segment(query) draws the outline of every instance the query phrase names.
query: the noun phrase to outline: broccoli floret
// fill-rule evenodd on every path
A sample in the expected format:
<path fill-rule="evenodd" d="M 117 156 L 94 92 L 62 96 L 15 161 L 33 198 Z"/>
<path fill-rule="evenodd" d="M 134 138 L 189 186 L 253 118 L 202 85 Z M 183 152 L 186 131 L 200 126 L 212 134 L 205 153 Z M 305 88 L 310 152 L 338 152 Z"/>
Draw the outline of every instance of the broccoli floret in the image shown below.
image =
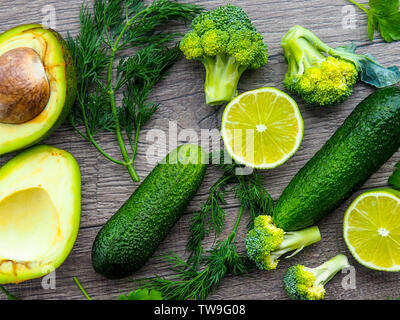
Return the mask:
<path fill-rule="evenodd" d="M 261 34 L 259 34 L 246 13 L 239 7 L 231 5 L 225 5 L 211 11 L 201 14 L 194 19 L 192 23 L 192 30 L 184 36 L 180 44 L 180 49 L 185 55 L 187 59 L 195 59 L 200 61 L 204 64 L 206 71 L 205 89 L 206 103 L 212 105 L 218 105 L 232 100 L 237 94 L 237 87 L 241 76 L 246 69 L 258 69 L 267 63 L 268 57 L 267 47 Z"/>
<path fill-rule="evenodd" d="M 340 271 L 344 268 L 348 267 L 349 263 L 347 257 L 341 254 L 340 254 L 316 268 L 309 268 L 302 265 L 296 265 L 288 268 L 284 278 L 284 286 L 290 298 L 294 300 L 323 300 L 326 292 L 324 286 L 329 281 Z"/>
<path fill-rule="evenodd" d="M 254 219 L 254 228 L 248 232 L 245 242 L 248 257 L 255 262 L 258 268 L 262 270 L 275 270 L 279 262 L 279 258 L 288 252 L 295 251 L 291 256 L 295 255 L 305 247 L 321 240 L 321 236 L 318 227 L 311 227 L 303 230 L 292 232 L 286 232 L 274 225 L 270 216 L 266 215 L 260 215 Z"/>
<path fill-rule="evenodd" d="M 310 31 L 300 26 L 295 26 L 284 36 L 281 43 L 288 65 L 288 71 L 285 76 L 284 83 L 285 87 L 290 91 L 298 94 L 307 102 L 311 104 L 318 104 L 322 106 L 336 104 L 343 101 L 352 94 L 354 84 L 357 82 L 358 72 L 354 63 L 332 55 L 332 49 L 328 47 Z M 324 55 L 329 53 L 331 56 Z"/>
<path fill-rule="evenodd" d="M 371 55 L 359 55 L 355 53 L 356 46 L 352 44 L 348 46 L 334 49 L 328 46 L 309 30 L 297 25 L 291 28 L 287 34 L 282 38 L 281 45 L 284 51 L 285 57 L 288 64 L 288 70 L 285 76 L 284 83 L 285 87 L 290 91 L 300 95 L 307 103 L 320 105 L 323 106 L 334 105 L 342 102 L 352 94 L 354 85 L 357 81 L 360 75 L 362 81 L 380 88 L 381 87 L 392 85 L 396 83 L 400 80 L 400 73 L 396 67 L 386 68 L 382 67 Z"/>

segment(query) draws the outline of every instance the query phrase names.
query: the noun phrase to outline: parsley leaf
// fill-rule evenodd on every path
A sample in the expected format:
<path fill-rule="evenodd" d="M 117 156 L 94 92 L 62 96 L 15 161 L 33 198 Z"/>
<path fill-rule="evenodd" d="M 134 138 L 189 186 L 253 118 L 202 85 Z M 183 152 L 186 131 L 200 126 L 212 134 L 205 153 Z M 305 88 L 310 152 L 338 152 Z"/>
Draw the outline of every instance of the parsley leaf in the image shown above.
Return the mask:
<path fill-rule="evenodd" d="M 135 291 L 130 292 L 127 296 L 123 294 L 117 299 L 119 300 L 163 300 L 162 296 L 160 292 L 155 290 L 142 289 L 138 289 Z"/>
<path fill-rule="evenodd" d="M 400 23 L 399 0 L 370 0 L 368 4 L 369 8 L 364 4 L 360 4 L 353 0 L 348 0 L 352 3 L 356 5 L 366 13 L 368 17 L 368 29 L 369 39 L 371 42 L 374 38 L 374 34 L 375 30 L 379 30 L 383 39 L 387 42 L 390 42 L 400 40 Z"/>
<path fill-rule="evenodd" d="M 119 296 L 120 297 L 116 300 L 163 300 L 162 294 L 158 291 L 154 290 L 149 290 L 145 288 L 141 289 L 138 289 L 135 291 L 130 292 L 127 296 L 123 294 Z M 77 286 L 80 290 L 87 300 L 92 300 L 92 299 L 88 294 L 77 278 L 78 277 L 73 277 L 73 279 Z M 0 289 L 2 288 L 0 285 Z"/>

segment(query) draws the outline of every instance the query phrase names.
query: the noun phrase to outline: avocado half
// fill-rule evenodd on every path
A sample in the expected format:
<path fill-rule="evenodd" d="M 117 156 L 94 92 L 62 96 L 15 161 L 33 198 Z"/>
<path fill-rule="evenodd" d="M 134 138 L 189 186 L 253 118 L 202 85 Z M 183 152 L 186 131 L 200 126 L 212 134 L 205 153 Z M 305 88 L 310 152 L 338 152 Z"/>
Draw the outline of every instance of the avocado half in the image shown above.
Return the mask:
<path fill-rule="evenodd" d="M 43 276 L 53 271 L 61 265 L 69 254 L 75 242 L 79 230 L 81 207 L 81 180 L 79 167 L 73 156 L 67 152 L 50 146 L 37 146 L 23 152 L 0 168 L 0 284 L 17 283 Z"/>
<path fill-rule="evenodd" d="M 0 35 L 0 155 L 33 145 L 46 137 L 65 120 L 76 98 L 77 84 L 76 74 L 72 58 L 62 37 L 55 30 L 47 29 L 38 24 L 30 24 L 16 27 L 7 31 Z"/>

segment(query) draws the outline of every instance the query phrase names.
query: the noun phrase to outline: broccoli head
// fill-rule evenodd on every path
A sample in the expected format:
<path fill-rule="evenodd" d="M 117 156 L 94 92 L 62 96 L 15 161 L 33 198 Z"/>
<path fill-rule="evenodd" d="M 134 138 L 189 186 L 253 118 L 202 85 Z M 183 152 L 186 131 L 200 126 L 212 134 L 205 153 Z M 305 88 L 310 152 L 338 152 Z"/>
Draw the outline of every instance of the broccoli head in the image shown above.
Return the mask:
<path fill-rule="evenodd" d="M 296 265 L 288 268 L 284 278 L 284 286 L 290 298 L 294 300 L 323 300 L 325 296 L 326 291 L 324 287 L 326 283 L 332 279 L 340 270 L 349 266 L 348 260 L 346 256 L 340 254 L 316 268 L 309 268 L 302 265 Z"/>
<path fill-rule="evenodd" d="M 239 7 L 231 5 L 226 5 L 199 15 L 192 22 L 192 30 L 184 36 L 180 44 L 180 49 L 185 55 L 187 59 L 195 59 L 200 61 L 204 64 L 206 71 L 205 89 L 206 103 L 212 105 L 218 105 L 232 100 L 237 94 L 237 87 L 241 76 L 246 69 L 258 69 L 267 63 L 268 57 L 267 47 L 261 34 L 259 34 L 246 13 Z"/>
<path fill-rule="evenodd" d="M 334 105 L 342 102 L 352 94 L 354 85 L 360 76 L 362 81 L 380 88 L 386 86 L 392 85 L 400 81 L 400 73 L 396 67 L 386 68 L 382 67 L 371 55 L 359 55 L 355 53 L 356 46 L 352 44 L 348 46 L 334 49 L 328 46 L 309 30 L 299 26 L 294 26 L 289 31 L 282 39 L 281 43 L 288 66 L 288 70 L 285 76 L 284 83 L 285 87 L 290 91 L 300 95 L 307 103 L 320 105 L 323 106 Z"/>
<path fill-rule="evenodd" d="M 291 256 L 295 255 L 305 247 L 321 240 L 321 236 L 318 227 L 311 227 L 303 230 L 292 232 L 286 232 L 274 225 L 270 216 L 266 215 L 260 215 L 254 219 L 254 228 L 248 232 L 245 242 L 248 257 L 255 262 L 258 268 L 262 270 L 272 270 L 276 269 L 280 257 L 289 252 L 294 251 L 294 252 Z"/>

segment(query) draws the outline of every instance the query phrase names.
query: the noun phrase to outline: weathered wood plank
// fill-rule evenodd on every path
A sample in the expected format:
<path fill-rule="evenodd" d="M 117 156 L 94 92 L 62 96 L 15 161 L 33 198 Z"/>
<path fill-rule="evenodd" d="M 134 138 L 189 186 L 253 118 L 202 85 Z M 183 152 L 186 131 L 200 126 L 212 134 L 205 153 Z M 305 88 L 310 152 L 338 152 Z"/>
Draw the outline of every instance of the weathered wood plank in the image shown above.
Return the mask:
<path fill-rule="evenodd" d="M 72 276 L 77 276 L 90 294 L 97 299 L 112 299 L 133 289 L 134 285 L 129 279 L 109 281 L 96 274 L 91 267 L 90 254 L 93 241 L 99 229 L 125 201 L 136 187 L 125 170 L 108 162 L 74 132 L 67 123 L 44 142 L 65 149 L 75 155 L 81 166 L 83 181 L 83 201 L 81 229 L 75 247 L 67 260 L 56 272 L 56 290 L 42 288 L 40 279 L 6 287 L 24 299 L 81 299 L 82 295 L 72 281 Z M 360 52 L 369 52 L 377 57 L 383 64 L 400 65 L 399 43 L 386 44 L 378 36 L 372 44 L 368 42 L 365 16 L 357 10 L 357 29 L 342 29 L 343 9 L 348 3 L 344 0 L 331 1 L 327 0 L 285 0 L 281 1 L 265 0 L 231 0 L 230 3 L 240 5 L 248 12 L 269 45 L 270 61 L 266 67 L 244 75 L 239 87 L 243 91 L 263 86 L 273 86 L 283 89 L 282 82 L 286 67 L 280 45 L 280 39 L 293 24 L 300 24 L 313 30 L 330 45 L 335 46 L 351 41 L 361 46 Z M 168 133 L 169 121 L 177 121 L 179 131 L 188 128 L 195 129 L 200 136 L 201 129 L 219 128 L 222 111 L 205 105 L 203 94 L 204 71 L 202 65 L 181 59 L 171 70 L 152 95 L 153 100 L 161 103 L 160 109 L 145 128 L 141 137 L 137 165 L 139 174 L 143 179 L 151 170 L 153 165 L 147 163 L 146 152 L 150 144 L 146 139 L 146 134 L 155 127 Z M 228 277 L 210 299 L 286 299 L 281 282 L 285 270 L 290 264 L 300 262 L 316 265 L 341 251 L 350 256 L 343 241 L 341 232 L 343 212 L 355 195 L 320 224 L 323 240 L 320 244 L 312 246 L 289 261 L 283 260 L 276 272 L 256 272 L 249 277 Z M 334 132 L 358 103 L 374 90 L 369 87 L 360 84 L 355 87 L 355 93 L 342 105 L 331 108 L 316 108 L 300 103 L 306 130 L 303 144 L 297 154 L 287 163 L 281 167 L 264 173 L 265 185 L 275 199 L 296 173 Z M 69 31 L 73 36 L 79 31 L 78 15 L 82 0 L 45 1 L 41 0 L 30 1 L 16 0 L 11 4 L 6 1 L 0 1 L 0 33 L 19 24 L 42 21 L 44 16 L 42 10 L 45 5 L 53 5 L 56 11 L 57 30 L 65 36 Z M 400 296 L 400 275 L 396 274 L 375 272 L 364 268 L 351 259 L 357 271 L 357 289 L 344 291 L 341 286 L 342 276 L 337 277 L 332 281 L 327 294 L 327 299 L 382 299 Z M 187 239 L 190 214 L 199 208 L 202 201 L 206 198 L 209 187 L 219 174 L 218 170 L 211 167 L 201 188 L 184 215 L 157 251 L 155 257 L 172 250 L 183 256 Z M 400 155 L 399 151 L 363 186 L 363 190 L 386 186 L 387 179 Z M 156 258 L 152 258 L 142 270 L 134 276 L 138 278 L 155 274 L 169 275 L 166 265 Z M 108 151 L 118 156 L 118 149 L 112 134 L 102 134 L 98 137 L 101 145 Z M 228 225 L 232 226 L 238 207 L 237 202 L 229 195 L 228 200 Z M 219 0 L 189 0 L 211 9 L 228 2 Z M 244 225 L 239 237 L 239 245 L 243 251 Z M 1 166 L 16 153 L 4 156 L 0 160 Z M 210 247 L 213 239 L 208 239 L 206 243 Z M 180 26 L 177 30 L 186 30 Z"/>

